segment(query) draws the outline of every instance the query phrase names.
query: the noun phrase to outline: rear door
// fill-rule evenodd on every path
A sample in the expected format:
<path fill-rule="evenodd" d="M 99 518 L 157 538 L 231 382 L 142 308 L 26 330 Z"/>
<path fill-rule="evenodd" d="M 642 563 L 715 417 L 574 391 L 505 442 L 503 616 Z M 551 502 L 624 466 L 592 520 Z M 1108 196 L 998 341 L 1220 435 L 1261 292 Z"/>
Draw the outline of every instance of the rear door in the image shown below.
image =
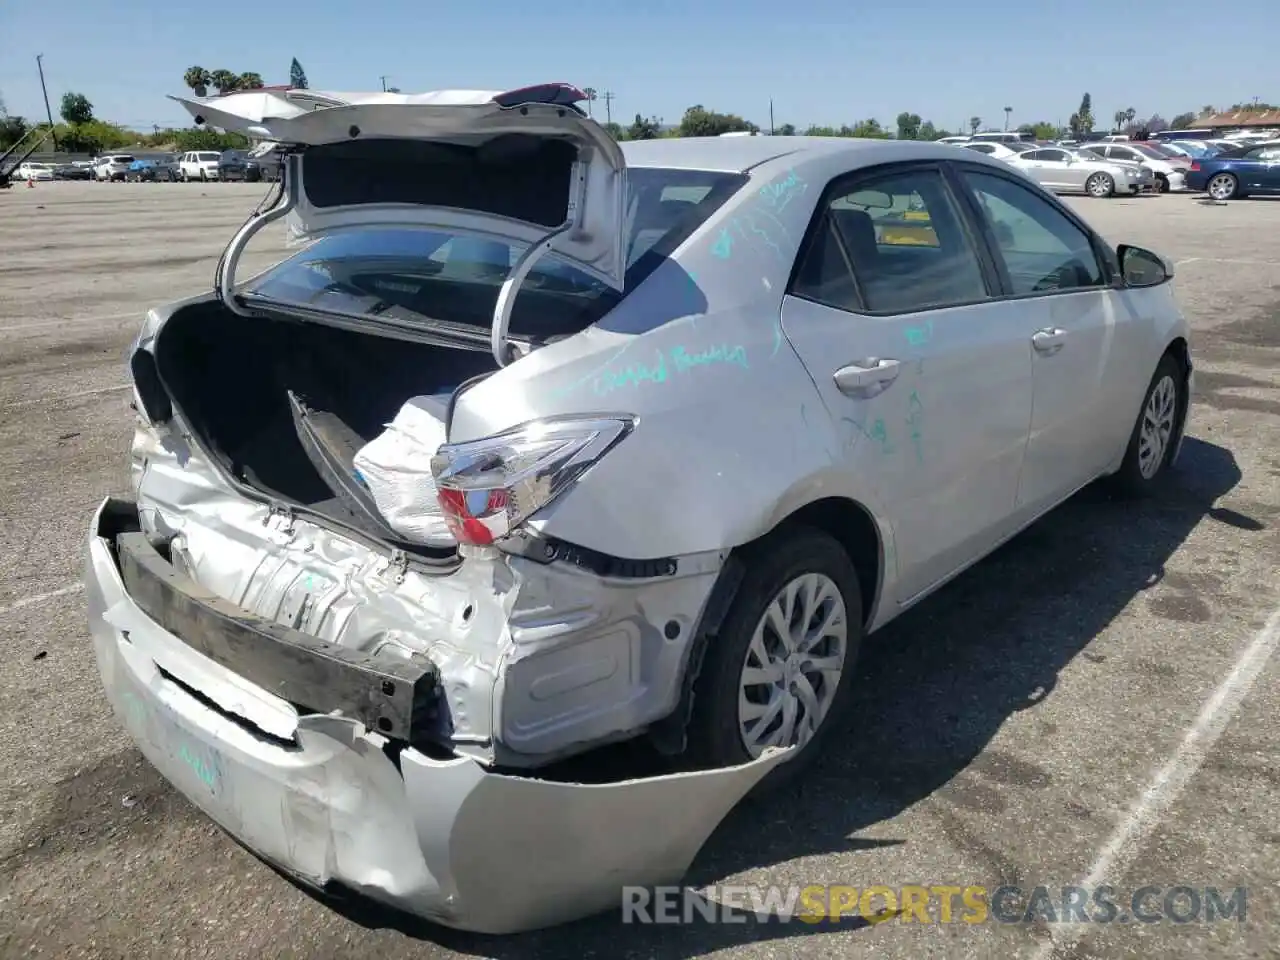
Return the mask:
<path fill-rule="evenodd" d="M 831 183 L 820 202 L 783 308 L 784 331 L 810 372 L 832 418 L 841 425 L 845 444 L 836 454 L 842 466 L 871 487 L 894 532 L 899 603 L 906 602 L 990 548 L 1008 531 L 1027 434 L 1031 400 L 1031 330 L 1019 307 L 992 298 L 995 281 L 991 260 L 972 230 L 940 164 L 898 164 L 850 174 Z"/>
<path fill-rule="evenodd" d="M 1017 498 L 1020 513 L 1038 514 L 1097 476 L 1117 453 L 1132 428 L 1131 413 L 1147 383 L 1132 372 L 1141 368 L 1141 319 L 1122 307 L 1112 281 L 1114 266 L 1090 233 L 1056 200 L 996 170 L 965 163 L 957 169 L 996 249 L 1010 308 L 1018 311 L 1031 352 L 1034 394 L 1029 438 Z"/>

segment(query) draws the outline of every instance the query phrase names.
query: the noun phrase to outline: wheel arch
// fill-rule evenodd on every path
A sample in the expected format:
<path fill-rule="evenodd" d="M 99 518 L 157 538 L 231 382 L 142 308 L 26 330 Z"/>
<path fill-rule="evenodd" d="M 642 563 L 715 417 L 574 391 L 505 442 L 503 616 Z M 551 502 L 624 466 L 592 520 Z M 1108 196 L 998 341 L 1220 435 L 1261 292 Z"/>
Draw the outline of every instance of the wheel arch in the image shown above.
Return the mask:
<path fill-rule="evenodd" d="M 737 595 L 753 552 L 763 548 L 771 538 L 790 529 L 809 528 L 819 530 L 833 537 L 853 562 L 858 581 L 864 631 L 874 621 L 884 586 L 885 546 L 879 524 L 871 510 L 858 500 L 840 496 L 829 496 L 811 500 L 794 508 L 775 522 L 769 529 L 732 549 L 726 558 L 719 577 L 708 599 L 690 645 L 688 659 L 682 678 L 682 691 L 676 710 L 669 716 L 651 726 L 647 734 L 659 751 L 673 756 L 685 750 L 687 728 L 692 712 L 694 690 L 708 646 L 717 635 Z"/>

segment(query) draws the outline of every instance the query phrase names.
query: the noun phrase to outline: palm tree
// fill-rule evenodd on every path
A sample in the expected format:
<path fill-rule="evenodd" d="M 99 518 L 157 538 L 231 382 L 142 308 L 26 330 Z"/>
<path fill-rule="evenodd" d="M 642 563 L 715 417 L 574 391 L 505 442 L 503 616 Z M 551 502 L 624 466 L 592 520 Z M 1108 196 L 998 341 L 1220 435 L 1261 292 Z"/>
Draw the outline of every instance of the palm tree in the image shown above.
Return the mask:
<path fill-rule="evenodd" d="M 1115 131 L 1120 131 L 1124 124 L 1126 115 L 1124 110 L 1117 110 L 1113 115 Z"/>
<path fill-rule="evenodd" d="M 219 94 L 227 94 L 237 89 L 239 84 L 239 76 L 225 69 L 219 69 L 211 72 L 210 77 L 210 81 Z"/>
<path fill-rule="evenodd" d="M 1004 128 L 1006 132 L 1009 127 L 1010 117 L 1012 110 L 1012 106 L 1006 106 L 1002 109 L 1004 109 L 1005 115 L 1005 123 Z"/>
<path fill-rule="evenodd" d="M 1124 112 L 1124 117 L 1126 125 L 1129 125 L 1133 123 L 1136 117 L 1136 109 L 1130 106 Z"/>
<path fill-rule="evenodd" d="M 982 123 L 981 117 L 974 116 L 969 119 L 969 124 L 971 131 L 971 133 L 976 134 Z"/>
<path fill-rule="evenodd" d="M 211 82 L 211 76 L 209 72 L 199 65 L 188 68 L 184 74 L 184 84 L 191 89 L 198 98 L 206 95 L 208 86 Z"/>
<path fill-rule="evenodd" d="M 595 88 L 591 87 L 587 87 L 582 91 L 586 95 L 588 106 L 588 115 L 591 116 L 592 112 L 592 102 L 597 99 L 597 92 Z"/>
<path fill-rule="evenodd" d="M 262 88 L 264 85 L 261 75 L 255 72 L 246 72 L 239 75 L 237 89 L 244 90 L 252 90 Z"/>

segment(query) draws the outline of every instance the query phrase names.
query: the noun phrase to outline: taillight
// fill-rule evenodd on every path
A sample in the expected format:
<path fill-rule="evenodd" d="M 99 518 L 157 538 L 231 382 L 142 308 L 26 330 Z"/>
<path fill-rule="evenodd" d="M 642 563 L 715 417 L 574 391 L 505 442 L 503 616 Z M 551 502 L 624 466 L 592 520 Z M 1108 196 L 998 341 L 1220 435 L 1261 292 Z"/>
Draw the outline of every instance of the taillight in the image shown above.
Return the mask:
<path fill-rule="evenodd" d="M 1198 160 L 1192 159 L 1189 169 L 1192 172 L 1199 172 L 1201 168 Z"/>
<path fill-rule="evenodd" d="M 582 474 L 634 428 L 635 419 L 625 414 L 589 418 L 567 417 L 535 421 L 484 439 L 442 446 L 430 462 L 440 506 L 452 536 L 462 545 L 486 546 L 501 540 L 572 486 Z"/>

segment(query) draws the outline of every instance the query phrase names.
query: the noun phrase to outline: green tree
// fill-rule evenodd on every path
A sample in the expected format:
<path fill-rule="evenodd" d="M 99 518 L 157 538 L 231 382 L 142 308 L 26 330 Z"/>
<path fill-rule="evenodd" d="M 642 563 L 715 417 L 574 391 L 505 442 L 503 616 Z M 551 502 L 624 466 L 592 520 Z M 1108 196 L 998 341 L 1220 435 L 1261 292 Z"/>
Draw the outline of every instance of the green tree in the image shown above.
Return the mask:
<path fill-rule="evenodd" d="M 736 132 L 758 132 L 758 127 L 737 115 L 723 114 L 708 110 L 700 104 L 686 109 L 679 126 L 679 137 L 699 137 L 718 136 L 725 133 Z"/>
<path fill-rule="evenodd" d="M 60 106 L 60 115 L 67 124 L 74 126 L 88 123 L 93 121 L 93 106 L 84 94 L 73 92 L 68 92 L 62 95 Z"/>
<path fill-rule="evenodd" d="M 774 134 L 780 136 L 796 136 L 796 127 L 790 123 L 785 123 L 775 128 Z"/>
<path fill-rule="evenodd" d="M 210 81 L 219 94 L 224 95 L 234 91 L 238 88 L 240 76 L 225 69 L 218 69 L 210 72 Z"/>
<path fill-rule="evenodd" d="M 661 134 L 659 121 L 655 118 L 644 118 L 641 114 L 637 113 L 634 121 L 626 131 L 625 140 L 637 140 L 658 139 Z"/>
<path fill-rule="evenodd" d="M 1195 114 L 1188 112 L 1175 115 L 1170 122 L 1170 128 L 1174 130 L 1180 130 L 1189 129 L 1195 121 Z"/>
<path fill-rule="evenodd" d="M 305 73 L 301 65 L 297 59 L 293 58 L 291 62 L 290 73 L 290 87 L 297 89 L 307 89 L 308 85 Z"/>
<path fill-rule="evenodd" d="M 1056 125 L 1045 121 L 1040 121 L 1035 123 L 1023 124 L 1018 127 L 1018 132 L 1030 134 L 1035 140 L 1051 140 L 1056 139 L 1060 136 L 1060 132 Z"/>
<path fill-rule="evenodd" d="M 198 98 L 206 95 L 208 86 L 212 83 L 211 73 L 200 66 L 196 65 L 187 69 L 184 74 L 184 83 Z"/>
<path fill-rule="evenodd" d="M 859 122 L 852 129 L 851 136 L 858 138 L 887 139 L 891 137 L 891 132 L 881 127 L 877 119 L 871 118 Z"/>
<path fill-rule="evenodd" d="M 897 139 L 910 140 L 920 139 L 921 128 L 923 121 L 919 115 L 905 111 L 896 116 Z"/>
<path fill-rule="evenodd" d="M 970 134 L 975 134 L 977 133 L 982 123 L 982 119 L 978 116 L 974 116 L 969 119 Z"/>
<path fill-rule="evenodd" d="M 598 92 L 594 87 L 585 87 L 582 92 L 586 95 L 587 103 L 588 117 L 592 116 L 593 109 L 592 104 L 597 100 Z"/>
<path fill-rule="evenodd" d="M 238 79 L 237 89 L 244 90 L 251 90 L 263 88 L 264 84 L 261 75 L 255 72 L 241 73 Z"/>
<path fill-rule="evenodd" d="M 7 149 L 25 136 L 30 128 L 25 118 L 21 116 L 5 114 L 0 120 L 0 150 Z"/>
<path fill-rule="evenodd" d="M 614 140 L 620 141 L 626 139 L 626 132 L 618 123 L 610 121 L 605 124 L 604 128 Z"/>

